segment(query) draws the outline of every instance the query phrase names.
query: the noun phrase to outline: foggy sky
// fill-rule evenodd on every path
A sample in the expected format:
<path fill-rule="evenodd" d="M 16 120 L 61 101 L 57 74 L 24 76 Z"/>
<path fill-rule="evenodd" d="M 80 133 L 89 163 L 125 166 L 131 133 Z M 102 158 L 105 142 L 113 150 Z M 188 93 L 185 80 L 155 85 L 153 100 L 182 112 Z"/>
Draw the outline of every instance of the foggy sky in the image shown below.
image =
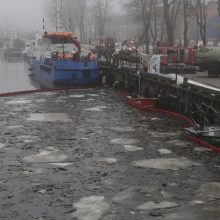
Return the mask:
<path fill-rule="evenodd" d="M 0 24 L 1 26 L 7 24 L 9 24 L 9 29 L 14 29 L 16 28 L 24 30 L 30 30 L 35 31 L 42 29 L 42 18 L 45 17 L 46 12 L 45 7 L 45 6 L 48 1 L 49 0 L 0 0 Z"/>

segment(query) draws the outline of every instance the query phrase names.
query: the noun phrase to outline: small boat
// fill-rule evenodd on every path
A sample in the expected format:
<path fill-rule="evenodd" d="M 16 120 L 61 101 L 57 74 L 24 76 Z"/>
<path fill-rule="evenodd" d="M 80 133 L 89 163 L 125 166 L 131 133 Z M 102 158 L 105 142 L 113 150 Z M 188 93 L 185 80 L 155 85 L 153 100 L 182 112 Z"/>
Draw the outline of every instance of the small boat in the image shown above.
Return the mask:
<path fill-rule="evenodd" d="M 100 78 L 100 66 L 98 60 L 95 56 L 91 51 L 86 51 L 86 54 L 82 54 L 81 44 L 74 32 L 69 31 L 67 32 L 62 30 L 61 21 L 61 10 L 62 2 L 59 0 L 55 0 L 56 16 L 57 20 L 56 29 L 55 31 L 49 32 L 45 31 L 42 37 L 42 45 L 34 56 L 35 57 L 32 61 L 31 70 L 31 75 L 34 80 L 41 84 L 45 85 L 52 83 L 56 85 L 64 85 L 75 86 L 82 85 L 95 84 L 99 82 Z"/>
<path fill-rule="evenodd" d="M 12 47 L 7 47 L 4 52 L 4 57 L 6 61 L 18 61 L 22 60 L 22 51 L 20 49 Z"/>
<path fill-rule="evenodd" d="M 43 37 L 44 40 L 50 44 L 45 48 L 45 53 L 41 53 L 40 59 L 34 59 L 31 66 L 33 78 L 38 81 L 51 82 L 55 84 L 78 85 L 83 85 L 95 83 L 99 82 L 100 76 L 100 69 L 98 61 L 94 58 L 89 57 L 84 57 L 84 58 L 80 56 L 81 52 L 81 48 L 80 43 L 74 33 L 70 32 L 46 32 Z M 74 44 L 78 48 L 78 52 L 74 52 Z M 48 46 L 51 50 L 47 51 Z"/>
<path fill-rule="evenodd" d="M 157 98 L 134 98 L 128 97 L 127 102 L 130 105 L 140 109 L 144 109 L 148 107 L 155 107 L 156 103 L 160 100 Z"/>
<path fill-rule="evenodd" d="M 220 127 L 208 127 L 203 130 L 200 130 L 195 127 L 189 127 L 191 128 L 186 128 L 185 130 L 187 134 L 194 138 L 196 138 L 208 143 L 209 144 L 215 147 L 220 149 Z"/>

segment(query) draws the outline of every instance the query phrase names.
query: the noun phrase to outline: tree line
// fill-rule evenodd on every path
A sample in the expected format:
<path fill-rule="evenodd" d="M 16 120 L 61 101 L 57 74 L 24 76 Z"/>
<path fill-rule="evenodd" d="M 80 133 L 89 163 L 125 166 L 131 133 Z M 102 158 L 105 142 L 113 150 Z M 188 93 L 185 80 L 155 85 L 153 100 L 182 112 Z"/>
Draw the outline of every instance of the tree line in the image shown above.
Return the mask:
<path fill-rule="evenodd" d="M 138 22 L 142 25 L 143 29 L 142 33 L 137 36 L 142 43 L 146 45 L 146 52 L 148 52 L 150 43 L 159 40 L 161 41 L 166 40 L 170 46 L 174 45 L 176 31 L 180 20 L 183 24 L 183 34 L 182 38 L 185 46 L 188 46 L 189 36 L 189 24 L 190 20 L 194 20 L 197 26 L 197 31 L 201 38 L 203 45 L 206 45 L 207 39 L 206 40 L 207 30 L 207 8 L 208 0 L 127 0 L 123 3 L 115 0 L 116 6 L 122 3 L 124 7 L 129 15 L 135 16 L 137 22 Z M 115 1 L 103 0 L 63 0 L 63 9 L 65 16 L 69 18 L 68 22 L 66 22 L 66 26 L 73 31 L 79 32 L 81 41 L 86 42 L 91 38 L 100 38 L 106 35 L 106 24 L 111 18 L 113 11 L 112 7 Z M 219 10 L 220 15 L 220 0 L 218 0 Z M 49 7 L 51 11 L 51 7 Z"/>
<path fill-rule="evenodd" d="M 183 37 L 184 41 L 184 46 L 188 46 L 188 34 L 189 20 L 195 19 L 198 26 L 199 31 L 203 44 L 206 45 L 206 36 L 207 14 L 207 0 L 130 0 L 130 2 L 126 4 L 128 9 L 139 16 L 140 19 L 143 24 L 144 28 L 143 35 L 145 39 L 146 49 L 148 53 L 149 43 L 152 38 L 153 41 L 166 39 L 170 46 L 174 45 L 176 27 L 178 26 L 177 21 L 182 20 L 184 25 Z M 219 4 L 220 6 L 220 0 L 218 0 Z M 160 27 L 160 30 L 157 28 Z M 159 31 L 160 37 L 158 34 Z"/>
<path fill-rule="evenodd" d="M 104 34 L 105 27 L 107 18 L 111 12 L 111 2 L 108 0 L 63 0 L 62 3 L 63 19 L 62 25 L 65 30 L 76 31 L 79 33 L 81 42 L 85 43 L 91 38 L 101 38 Z M 48 5 L 47 10 L 52 23 L 55 25 L 55 11 L 52 6 L 53 6 L 51 1 Z"/>

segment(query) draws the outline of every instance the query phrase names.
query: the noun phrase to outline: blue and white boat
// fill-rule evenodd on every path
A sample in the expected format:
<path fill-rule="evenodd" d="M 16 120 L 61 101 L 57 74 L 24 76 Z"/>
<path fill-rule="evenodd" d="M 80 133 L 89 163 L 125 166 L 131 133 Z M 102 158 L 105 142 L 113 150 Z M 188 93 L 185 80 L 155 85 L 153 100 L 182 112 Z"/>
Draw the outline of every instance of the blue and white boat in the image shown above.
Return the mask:
<path fill-rule="evenodd" d="M 66 32 L 62 31 L 61 26 L 60 9 L 59 0 L 56 0 L 57 16 L 57 27 L 55 32 L 44 32 L 42 39 L 42 44 L 39 50 L 37 55 L 35 55 L 31 65 L 31 74 L 33 79 L 39 82 L 43 85 L 46 85 L 51 83 L 55 84 L 76 85 L 84 85 L 97 83 L 100 79 L 100 68 L 98 60 L 94 55 L 90 52 L 83 56 L 82 54 L 81 45 L 76 35 L 72 32 Z"/>
<path fill-rule="evenodd" d="M 47 41 L 47 45 L 44 45 L 45 50 L 37 57 L 33 59 L 31 68 L 33 77 L 38 81 L 42 82 L 47 83 L 51 82 L 56 84 L 77 85 L 82 85 L 94 83 L 98 82 L 100 78 L 100 67 L 98 61 L 92 53 L 90 53 L 86 56 L 81 56 L 81 48 L 80 43 L 75 35 L 71 32 L 52 32 L 48 33 L 46 32 L 43 36 L 43 43 Z M 74 50 L 76 45 L 77 51 Z"/>

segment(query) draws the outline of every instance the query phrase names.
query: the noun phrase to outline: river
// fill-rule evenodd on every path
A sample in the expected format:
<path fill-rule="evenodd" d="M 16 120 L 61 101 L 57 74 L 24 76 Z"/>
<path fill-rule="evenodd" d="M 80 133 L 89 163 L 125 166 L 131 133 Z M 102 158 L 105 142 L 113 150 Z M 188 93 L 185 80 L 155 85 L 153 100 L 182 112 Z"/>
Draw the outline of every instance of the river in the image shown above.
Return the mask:
<path fill-rule="evenodd" d="M 30 68 L 29 64 L 21 60 L 17 60 L 5 61 L 4 59 L 0 59 L 0 93 L 12 92 L 28 90 L 32 90 L 40 88 L 40 86 L 30 79 L 29 75 L 30 74 L 29 69 Z"/>

